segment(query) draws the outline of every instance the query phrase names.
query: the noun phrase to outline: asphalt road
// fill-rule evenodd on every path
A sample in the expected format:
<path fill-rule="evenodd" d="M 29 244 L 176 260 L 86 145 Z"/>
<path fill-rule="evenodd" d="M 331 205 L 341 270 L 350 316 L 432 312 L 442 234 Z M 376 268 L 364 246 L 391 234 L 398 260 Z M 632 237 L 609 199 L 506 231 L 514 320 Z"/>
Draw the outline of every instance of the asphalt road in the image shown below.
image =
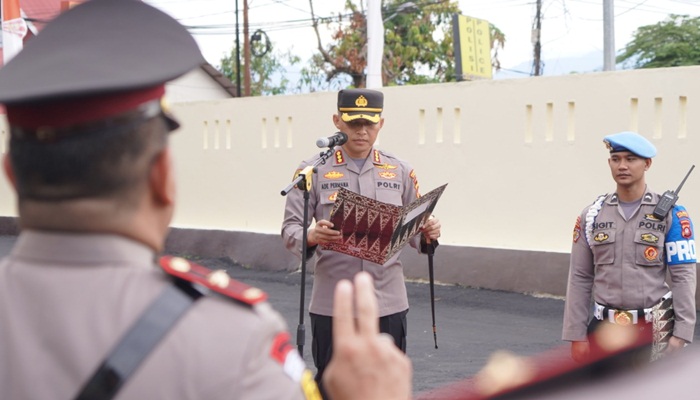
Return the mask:
<path fill-rule="evenodd" d="M 451 285 L 436 285 L 435 290 L 436 303 L 437 350 L 433 339 L 429 284 L 422 282 L 407 282 L 410 310 L 408 314 L 408 343 L 407 354 L 411 358 L 414 370 L 413 389 L 417 397 L 425 396 L 428 392 L 471 377 L 484 367 L 489 357 L 497 350 L 505 350 L 520 356 L 548 353 L 555 357 L 566 357 L 568 345 L 560 340 L 564 303 L 562 299 L 542 298 L 507 292 L 478 289 Z M 227 259 L 195 258 L 195 262 L 214 269 L 226 269 L 232 277 L 267 292 L 270 302 L 285 318 L 292 336 L 296 339 L 299 318 L 301 273 L 272 272 L 250 269 L 234 264 Z M 310 351 L 310 324 L 308 313 L 304 313 L 304 324 L 306 328 L 306 339 L 303 356 L 309 368 L 314 369 Z M 5 256 L 16 238 L 0 235 L 0 257 Z M 307 276 L 305 306 L 308 307 L 313 276 Z"/>

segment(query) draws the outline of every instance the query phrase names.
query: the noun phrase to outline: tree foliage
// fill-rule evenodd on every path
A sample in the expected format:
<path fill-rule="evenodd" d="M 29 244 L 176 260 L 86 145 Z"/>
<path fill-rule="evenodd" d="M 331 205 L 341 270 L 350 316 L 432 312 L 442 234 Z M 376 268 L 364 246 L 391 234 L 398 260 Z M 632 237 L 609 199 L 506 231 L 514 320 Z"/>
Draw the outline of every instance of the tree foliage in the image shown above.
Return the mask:
<path fill-rule="evenodd" d="M 398 85 L 456 81 L 452 29 L 452 15 L 461 13 L 456 0 L 383 0 L 382 5 L 382 17 L 384 21 L 385 41 L 382 68 L 383 85 Z M 311 67 L 315 72 L 325 74 L 326 82 L 332 85 L 344 76 L 349 79 L 353 87 L 364 87 L 366 79 L 367 55 L 367 26 L 366 11 L 362 7 L 362 1 L 346 0 L 345 11 L 332 18 L 325 20 L 317 19 L 313 13 L 313 0 L 309 0 L 318 43 L 319 56 L 313 58 Z M 501 31 L 491 25 L 493 65 L 498 68 L 497 50 L 505 44 L 505 37 Z M 323 45 L 318 24 L 324 24 L 333 32 L 331 43 Z"/>
<path fill-rule="evenodd" d="M 686 15 L 670 15 L 668 19 L 652 25 L 643 26 L 637 29 L 632 39 L 617 58 L 617 62 L 626 67 L 637 68 L 654 68 L 696 65 L 700 65 L 700 17 L 692 18 Z"/>
<path fill-rule="evenodd" d="M 300 62 L 300 58 L 294 55 L 289 51 L 282 53 L 275 50 L 273 43 L 267 43 L 267 49 L 260 49 L 254 52 L 260 56 L 251 55 L 250 69 L 251 71 L 251 96 L 277 95 L 288 93 L 292 90 L 293 86 L 286 76 L 286 70 L 285 65 L 292 66 Z M 222 74 L 234 82 L 237 80 L 236 47 L 234 43 L 229 55 L 224 57 L 220 61 L 221 65 L 220 69 Z M 241 50 L 241 77 L 245 68 L 243 53 Z M 241 85 L 243 85 L 243 78 L 241 78 Z M 259 44 L 253 43 L 253 47 Z"/>

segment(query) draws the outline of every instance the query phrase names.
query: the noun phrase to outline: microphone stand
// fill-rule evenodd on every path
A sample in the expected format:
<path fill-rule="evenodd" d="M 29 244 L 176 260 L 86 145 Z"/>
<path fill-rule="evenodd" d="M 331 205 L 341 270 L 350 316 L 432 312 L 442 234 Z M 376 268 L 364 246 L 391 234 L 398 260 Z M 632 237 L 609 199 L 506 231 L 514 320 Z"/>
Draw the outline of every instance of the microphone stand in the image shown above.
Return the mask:
<path fill-rule="evenodd" d="M 304 208 L 302 226 L 301 273 L 300 303 L 299 314 L 299 324 L 297 330 L 297 343 L 299 354 L 303 359 L 303 348 L 305 341 L 305 328 L 304 323 L 306 260 L 307 243 L 309 194 L 312 188 L 312 178 L 319 165 L 324 164 L 329 157 L 334 153 L 334 148 L 330 147 L 325 152 L 321 152 L 319 159 L 315 161 L 313 165 L 306 166 L 299 174 L 285 189 L 281 191 L 281 195 L 285 196 L 295 187 L 303 190 Z"/>

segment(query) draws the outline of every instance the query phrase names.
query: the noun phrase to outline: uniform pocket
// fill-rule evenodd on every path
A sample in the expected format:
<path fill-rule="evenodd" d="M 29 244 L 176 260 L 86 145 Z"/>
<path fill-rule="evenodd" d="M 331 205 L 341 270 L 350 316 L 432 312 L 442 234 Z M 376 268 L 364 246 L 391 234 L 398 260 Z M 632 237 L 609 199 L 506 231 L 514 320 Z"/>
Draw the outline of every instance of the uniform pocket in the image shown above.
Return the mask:
<path fill-rule="evenodd" d="M 403 204 L 402 199 L 402 193 L 396 190 L 383 188 L 378 188 L 376 192 L 376 200 L 386 203 L 400 206 Z"/>
<path fill-rule="evenodd" d="M 594 260 L 594 264 L 598 265 L 605 264 L 612 264 L 615 259 L 615 230 L 600 230 L 598 231 L 594 231 L 590 241 L 591 248 Z"/>
<path fill-rule="evenodd" d="M 647 267 L 654 266 L 663 266 L 663 251 L 665 239 L 662 232 L 645 229 L 638 229 L 635 233 L 635 261 L 638 265 Z"/>

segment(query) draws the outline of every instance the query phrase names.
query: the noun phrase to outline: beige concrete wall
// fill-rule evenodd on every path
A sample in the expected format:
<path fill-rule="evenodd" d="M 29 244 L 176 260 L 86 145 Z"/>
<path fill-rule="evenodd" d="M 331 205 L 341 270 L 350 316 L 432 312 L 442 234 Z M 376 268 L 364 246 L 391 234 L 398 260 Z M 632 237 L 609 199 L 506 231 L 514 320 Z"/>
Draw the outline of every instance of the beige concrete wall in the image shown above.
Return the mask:
<path fill-rule="evenodd" d="M 649 184 L 659 192 L 676 187 L 691 164 L 699 164 L 700 134 L 700 66 L 642 71 L 625 71 L 512 80 L 472 82 L 385 88 L 385 124 L 377 145 L 411 162 L 417 171 L 422 193 L 445 183 L 449 184 L 435 212 L 443 222 L 438 280 L 498 289 L 563 294 L 573 223 L 580 210 L 597 196 L 615 188 L 606 164 L 607 153 L 601 139 L 605 134 L 634 129 L 651 139 L 660 150 L 648 175 Z M 172 136 L 179 184 L 179 202 L 173 225 L 180 228 L 170 240 L 181 251 L 206 248 L 210 255 L 226 255 L 247 264 L 288 269 L 299 263 L 282 246 L 279 233 L 285 198 L 279 192 L 287 186 L 299 161 L 321 151 L 315 147 L 316 138 L 336 132 L 330 118 L 335 109 L 335 92 L 300 95 L 250 98 L 174 104 L 174 113 L 182 120 L 183 128 Z M 694 171 L 681 194 L 681 202 L 700 221 L 700 171 Z M 15 206 L 5 179 L 0 180 L 0 216 L 15 216 Z M 407 253 L 406 276 L 425 277 L 425 260 Z M 5 151 L 5 128 L 0 129 L 0 151 Z"/>
<path fill-rule="evenodd" d="M 597 195 L 615 189 L 606 164 L 607 154 L 601 138 L 606 134 L 633 128 L 651 139 L 660 150 L 648 175 L 649 184 L 658 191 L 675 188 L 692 163 L 697 163 L 700 146 L 700 96 L 699 83 L 700 67 L 574 75 L 559 77 L 385 88 L 385 123 L 378 145 L 409 161 L 415 166 L 423 193 L 444 183 L 449 184 L 435 212 L 443 219 L 443 243 L 464 246 L 568 253 L 574 220 L 579 211 Z M 183 131 L 173 135 L 180 181 L 180 205 L 174 224 L 182 227 L 278 233 L 285 199 L 279 193 L 288 184 L 299 161 L 320 151 L 314 145 L 316 138 L 336 132 L 330 120 L 336 103 L 334 93 L 320 93 L 304 95 L 265 97 L 177 105 L 176 111 L 185 123 Z M 692 175 L 680 199 L 692 212 L 700 213 L 700 177 Z"/>

